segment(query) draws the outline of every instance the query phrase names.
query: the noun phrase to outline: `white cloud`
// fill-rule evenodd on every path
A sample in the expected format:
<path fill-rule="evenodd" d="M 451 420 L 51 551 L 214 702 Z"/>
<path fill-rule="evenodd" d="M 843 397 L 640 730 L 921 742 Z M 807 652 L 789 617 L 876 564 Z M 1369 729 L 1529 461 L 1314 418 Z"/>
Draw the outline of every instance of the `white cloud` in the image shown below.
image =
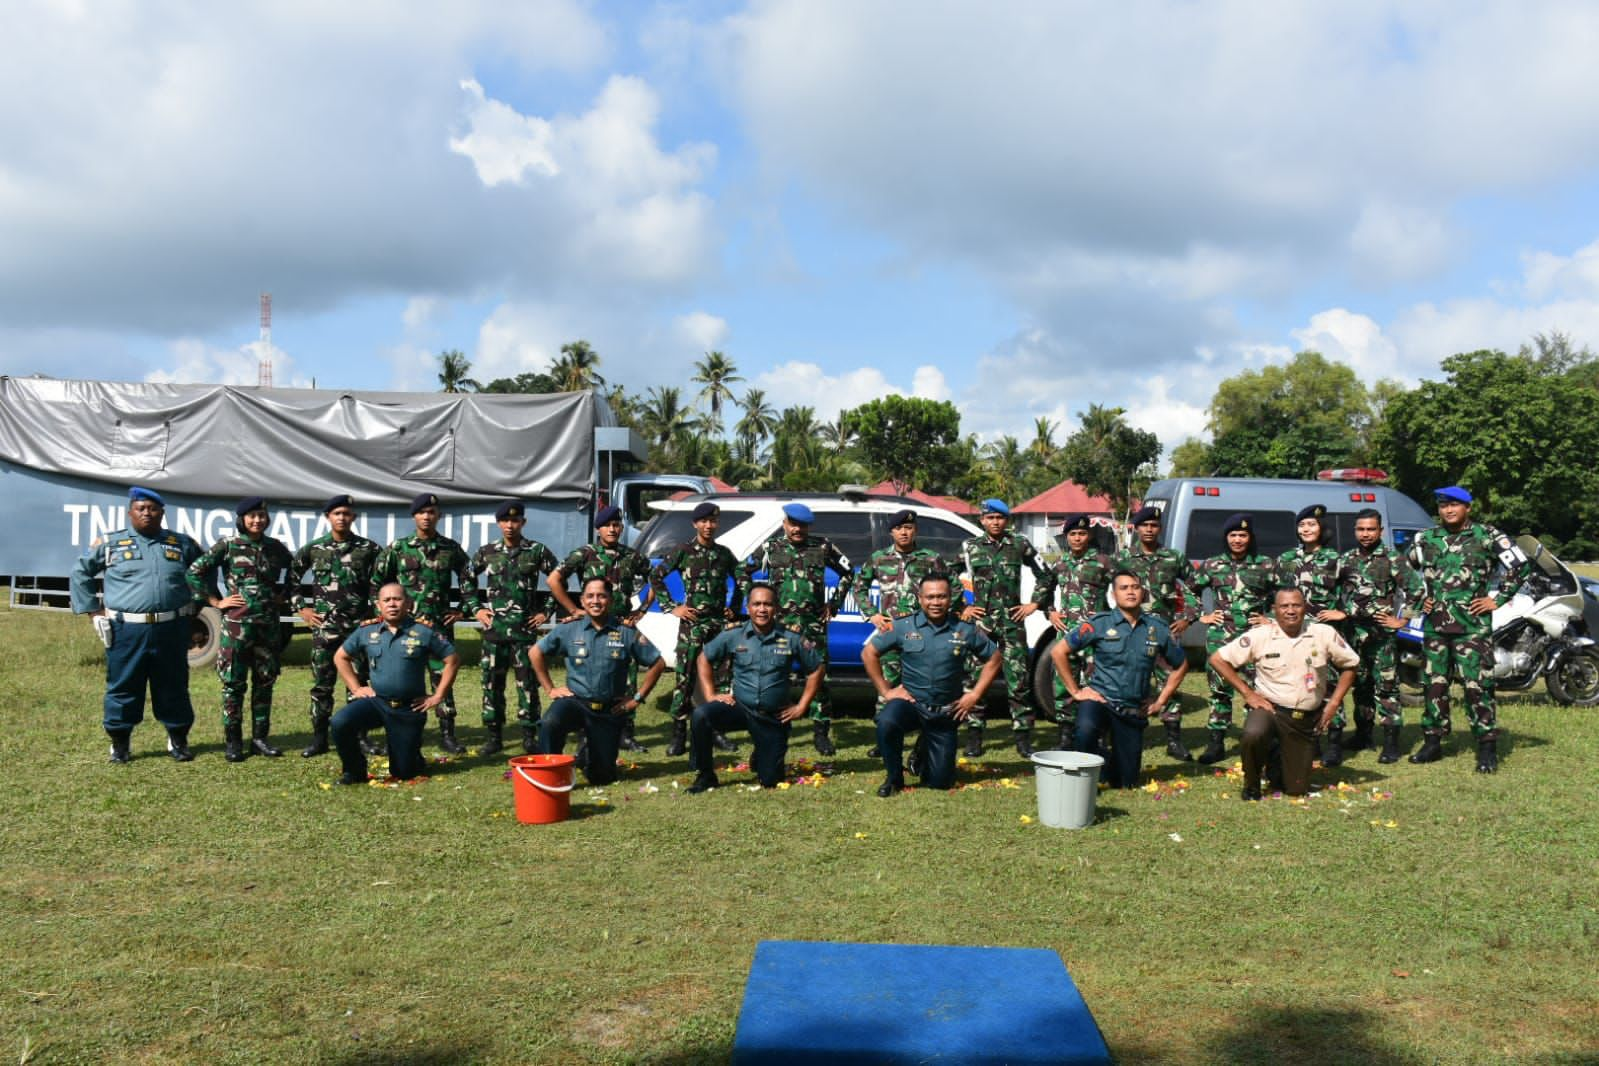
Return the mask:
<path fill-rule="evenodd" d="M 698 351 L 719 350 L 731 333 L 726 319 L 701 311 L 695 311 L 677 317 L 674 321 L 675 328 L 688 348 Z"/>
<path fill-rule="evenodd" d="M 159 383 L 242 385 L 255 386 L 260 383 L 263 360 L 270 360 L 272 386 L 303 388 L 310 386 L 310 380 L 296 373 L 292 357 L 274 345 L 254 341 L 234 349 L 219 348 L 191 337 L 171 343 L 172 365 L 145 374 L 146 382 Z"/>
<path fill-rule="evenodd" d="M 1350 365 L 1362 379 L 1370 382 L 1385 378 L 1414 378 L 1427 361 L 1421 359 L 1416 366 L 1407 367 L 1400 363 L 1398 350 L 1392 340 L 1385 336 L 1380 325 L 1369 316 L 1340 308 L 1334 308 L 1312 315 L 1308 326 L 1290 331 L 1301 350 L 1317 351 L 1329 359 Z"/>
<path fill-rule="evenodd" d="M 522 183 L 529 172 L 550 178 L 558 174 L 560 169 L 551 152 L 552 133 L 550 123 L 535 116 L 524 116 L 500 101 L 486 99 L 481 85 L 472 78 L 459 83 L 472 100 L 468 120 L 470 132 L 464 136 L 448 140 L 450 149 L 471 159 L 480 180 L 490 187 L 504 183 Z"/>
<path fill-rule="evenodd" d="M 1355 273 L 1370 284 L 1379 285 L 1428 277 L 1447 264 L 1458 249 L 1459 240 L 1453 229 L 1437 210 L 1402 206 L 1380 201 L 1365 204 L 1349 239 Z"/>
<path fill-rule="evenodd" d="M 749 385 L 765 391 L 776 407 L 811 406 L 819 420 L 828 421 L 836 418 L 839 413 L 890 394 L 906 395 L 935 400 L 946 399 L 949 391 L 941 371 L 931 366 L 918 367 L 913 373 L 912 386 L 908 389 L 894 385 L 878 368 L 866 367 L 829 375 L 818 364 L 802 361 L 788 361 L 755 375 Z"/>

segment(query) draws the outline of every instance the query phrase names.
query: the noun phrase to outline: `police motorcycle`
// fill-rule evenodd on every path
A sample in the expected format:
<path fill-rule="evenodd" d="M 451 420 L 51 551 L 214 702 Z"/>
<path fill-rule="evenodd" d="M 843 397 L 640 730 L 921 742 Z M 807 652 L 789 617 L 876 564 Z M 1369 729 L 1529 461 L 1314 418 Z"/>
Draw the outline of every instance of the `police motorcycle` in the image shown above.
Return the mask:
<path fill-rule="evenodd" d="M 1599 648 L 1592 636 L 1599 631 L 1599 582 L 1582 580 L 1537 540 L 1525 535 L 1515 539 L 1516 546 L 1534 563 L 1532 576 L 1492 612 L 1492 674 L 1497 692 L 1530 690 L 1541 677 L 1552 700 L 1562 705 L 1599 706 Z M 1421 617 L 1419 612 L 1397 631 L 1400 681 L 1409 702 L 1415 702 L 1426 686 Z"/>

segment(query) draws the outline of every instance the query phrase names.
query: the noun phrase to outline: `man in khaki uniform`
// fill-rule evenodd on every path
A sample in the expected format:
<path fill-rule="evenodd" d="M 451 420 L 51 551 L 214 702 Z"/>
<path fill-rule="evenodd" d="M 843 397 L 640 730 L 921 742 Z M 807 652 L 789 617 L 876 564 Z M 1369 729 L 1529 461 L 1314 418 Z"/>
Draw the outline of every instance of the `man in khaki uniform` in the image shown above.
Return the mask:
<path fill-rule="evenodd" d="M 1260 774 L 1273 738 L 1281 744 L 1283 791 L 1292 797 L 1306 794 L 1316 738 L 1328 728 L 1354 679 L 1359 657 L 1331 625 L 1305 622 L 1306 599 L 1298 587 L 1282 587 L 1275 591 L 1272 608 L 1274 621 L 1250 629 L 1210 655 L 1210 666 L 1242 695 L 1248 712 L 1241 739 L 1245 800 L 1260 800 Z M 1324 698 L 1329 667 L 1340 670 L 1336 687 Z M 1239 674 L 1238 669 L 1252 663 L 1256 669 L 1253 688 Z"/>

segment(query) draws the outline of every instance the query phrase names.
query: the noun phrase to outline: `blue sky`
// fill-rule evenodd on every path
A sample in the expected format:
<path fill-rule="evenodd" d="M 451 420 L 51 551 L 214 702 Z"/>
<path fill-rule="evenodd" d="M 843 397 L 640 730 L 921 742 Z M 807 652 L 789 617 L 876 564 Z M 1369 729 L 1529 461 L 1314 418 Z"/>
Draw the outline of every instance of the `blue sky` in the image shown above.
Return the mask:
<path fill-rule="evenodd" d="M 1220 379 L 1312 347 L 1350 363 L 1365 378 L 1425 379 L 1455 350 L 1516 346 L 1552 329 L 1599 348 L 1599 66 L 1599 9 L 1589 4 L 911 3 L 786 0 L 749 4 L 454 4 L 93 5 L 62 0 L 13 8 L 0 65 L 0 373 L 254 384 L 257 293 L 273 292 L 276 383 L 352 388 L 433 388 L 437 352 L 464 349 L 480 380 L 542 367 L 577 336 L 599 349 L 606 376 L 635 390 L 685 382 L 705 349 L 720 348 L 778 404 L 810 403 L 822 418 L 891 390 L 955 401 L 970 432 L 1029 436 L 1039 416 L 1069 432 L 1088 403 L 1117 405 L 1170 446 L 1204 429 L 1204 409 Z"/>

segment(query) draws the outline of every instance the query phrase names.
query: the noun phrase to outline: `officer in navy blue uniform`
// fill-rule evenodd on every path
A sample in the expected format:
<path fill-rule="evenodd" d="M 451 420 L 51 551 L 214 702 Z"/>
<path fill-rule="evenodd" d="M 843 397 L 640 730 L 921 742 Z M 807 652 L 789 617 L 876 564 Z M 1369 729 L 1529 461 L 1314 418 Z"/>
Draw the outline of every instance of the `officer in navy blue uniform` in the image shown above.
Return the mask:
<path fill-rule="evenodd" d="M 658 651 L 642 633 L 611 615 L 613 592 L 609 579 L 597 577 L 585 580 L 580 593 L 581 618 L 554 626 L 531 650 L 528 656 L 541 688 L 551 702 L 539 725 L 540 745 L 546 753 L 561 754 L 568 733 L 581 727 L 587 735 L 587 760 L 579 764 L 590 784 L 605 785 L 617 780 L 616 761 L 627 716 L 646 700 L 666 666 Z M 566 685 L 555 686 L 549 672 L 549 656 L 560 654 L 566 659 Z M 628 673 L 633 661 L 647 668 L 636 692 L 629 692 Z"/>
<path fill-rule="evenodd" d="M 428 712 L 445 700 L 459 667 L 459 657 L 450 641 L 412 617 L 410 599 L 400 583 L 385 583 L 376 594 L 381 621 L 355 629 L 335 653 L 334 666 L 353 698 L 331 718 L 330 731 L 344 769 L 339 784 L 359 784 L 368 780 L 366 755 L 360 742 L 364 732 L 382 725 L 387 733 L 390 776 L 403 779 L 419 776 L 424 768 L 421 752 L 421 739 Z M 430 659 L 443 662 L 433 694 L 426 692 Z M 365 659 L 369 681 L 362 684 L 354 660 Z"/>
<path fill-rule="evenodd" d="M 702 690 L 715 694 L 714 663 L 732 661 L 731 691 L 714 695 L 691 714 L 692 764 L 698 773 L 688 792 L 697 794 L 719 786 L 712 764 L 713 735 L 746 725 L 754 741 L 751 764 L 762 787 L 774 788 L 782 778 L 792 722 L 806 714 L 820 687 L 826 665 L 815 642 L 799 631 L 775 625 L 776 593 L 770 584 L 756 581 L 745 599 L 749 622 L 724 631 L 706 644 L 696 663 Z M 791 674 L 805 676 L 804 686 L 798 700 L 789 700 Z"/>
<path fill-rule="evenodd" d="M 897 619 L 890 630 L 874 634 L 863 649 L 863 665 L 884 704 L 876 720 L 877 743 L 888 774 L 877 795 L 886 798 L 904 789 L 903 744 L 907 733 L 921 730 L 924 753 L 913 770 L 927 787 L 949 789 L 954 783 L 957 724 L 969 718 L 1001 669 L 999 646 L 977 626 L 951 615 L 951 582 L 947 575 L 937 572 L 924 576 L 919 586 L 919 611 L 910 617 Z M 882 671 L 881 654 L 896 649 L 901 653 L 901 684 L 890 687 Z M 971 689 L 962 692 L 970 657 L 984 663 Z"/>
<path fill-rule="evenodd" d="M 1142 611 L 1144 588 L 1138 576 L 1124 569 L 1113 574 L 1111 592 L 1118 609 L 1101 613 L 1083 621 L 1054 644 L 1050 653 L 1056 670 L 1076 704 L 1075 751 L 1099 754 L 1102 734 L 1108 727 L 1113 748 L 1104 779 L 1110 787 L 1135 788 L 1139 783 L 1143 734 L 1150 716 L 1160 714 L 1177 691 L 1189 667 L 1181 645 L 1164 619 Z M 1070 667 L 1069 653 L 1093 648 L 1093 670 L 1088 684 L 1079 685 Z M 1151 676 L 1162 659 L 1171 672 L 1154 700 L 1148 698 Z"/>
<path fill-rule="evenodd" d="M 131 760 L 129 743 L 132 730 L 143 718 L 146 686 L 150 694 L 154 717 L 168 729 L 168 753 L 179 763 L 193 760 L 186 741 L 195 718 L 188 689 L 191 622 L 198 606 L 185 577 L 189 566 L 202 555 L 202 548 L 189 536 L 163 528 L 164 502 L 157 492 L 136 486 L 129 489 L 128 526 L 95 541 L 76 563 L 70 584 L 73 612 L 92 614 L 106 644 L 107 683 L 102 724 L 111 741 L 110 762 L 125 763 Z M 96 600 L 93 581 L 102 577 L 103 603 Z"/>

